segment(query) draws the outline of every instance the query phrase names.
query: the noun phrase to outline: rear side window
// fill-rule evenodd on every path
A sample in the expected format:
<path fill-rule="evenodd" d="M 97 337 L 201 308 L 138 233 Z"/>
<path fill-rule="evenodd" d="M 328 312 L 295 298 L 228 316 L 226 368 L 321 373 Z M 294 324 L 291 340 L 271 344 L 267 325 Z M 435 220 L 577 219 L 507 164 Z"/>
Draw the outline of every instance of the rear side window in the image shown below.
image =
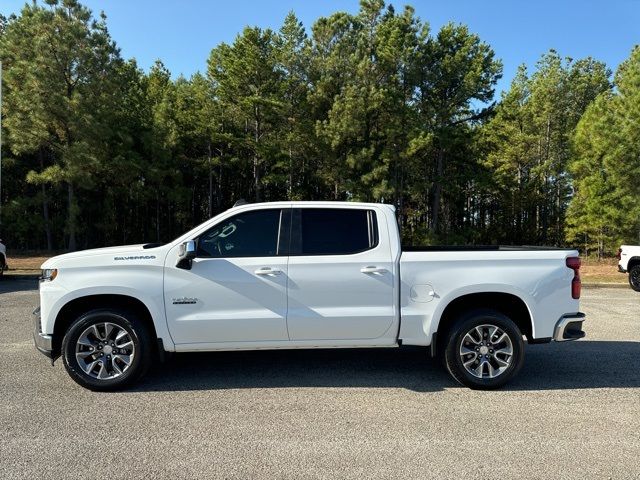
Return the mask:
<path fill-rule="evenodd" d="M 279 246 L 279 232 L 281 221 L 281 209 L 264 209 L 241 213 L 219 223 L 200 236 L 198 240 L 197 257 L 225 258 L 238 257 L 264 257 L 282 254 L 283 246 Z M 283 217 L 287 215 L 286 211 L 282 213 Z"/>
<path fill-rule="evenodd" d="M 305 255 L 342 255 L 358 253 L 375 247 L 378 242 L 378 236 L 375 212 L 370 210 L 344 209 L 303 208 L 294 211 L 294 228 L 292 242 L 292 254 Z"/>

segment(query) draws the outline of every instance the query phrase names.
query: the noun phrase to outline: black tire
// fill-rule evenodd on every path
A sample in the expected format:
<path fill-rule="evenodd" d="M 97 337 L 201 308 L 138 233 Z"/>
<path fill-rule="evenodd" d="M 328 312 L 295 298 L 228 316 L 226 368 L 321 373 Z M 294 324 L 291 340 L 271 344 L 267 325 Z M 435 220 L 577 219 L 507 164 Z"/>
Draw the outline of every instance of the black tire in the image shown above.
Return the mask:
<path fill-rule="evenodd" d="M 629 283 L 631 288 L 635 291 L 640 292 L 640 264 L 633 266 L 629 271 Z"/>
<path fill-rule="evenodd" d="M 496 311 L 487 309 L 478 309 L 463 314 L 450 329 L 446 338 L 444 357 L 446 367 L 453 378 L 463 385 L 473 389 L 486 390 L 495 389 L 501 387 L 517 374 L 524 362 L 524 345 L 522 334 L 516 324 L 508 317 Z M 496 376 L 492 378 L 485 376 L 481 378 L 475 376 L 465 368 L 462 357 L 460 353 L 461 347 L 467 333 L 483 325 L 490 325 L 498 327 L 506 334 L 511 342 L 511 353 L 509 366 Z M 480 364 L 479 371 L 481 376 L 486 370 L 488 375 L 489 365 L 483 368 Z M 508 357 L 501 355 L 502 360 Z M 470 354 L 468 358 L 474 358 Z M 496 366 L 495 360 L 491 359 Z"/>
<path fill-rule="evenodd" d="M 0 255 L 0 277 L 2 277 L 6 268 L 6 261 L 3 255 Z"/>
<path fill-rule="evenodd" d="M 138 381 L 146 372 L 151 364 L 152 352 L 152 339 L 148 328 L 133 312 L 117 309 L 107 308 L 109 309 L 97 309 L 84 313 L 71 324 L 62 341 L 62 356 L 64 365 L 71 378 L 80 385 L 88 389 L 96 391 L 113 391 L 122 389 Z M 106 322 L 111 323 L 123 328 L 131 339 L 135 348 L 133 358 L 130 364 L 122 374 L 114 378 L 102 379 L 95 378 L 84 371 L 76 358 L 76 345 L 81 335 L 85 330 L 93 325 L 98 325 Z"/>

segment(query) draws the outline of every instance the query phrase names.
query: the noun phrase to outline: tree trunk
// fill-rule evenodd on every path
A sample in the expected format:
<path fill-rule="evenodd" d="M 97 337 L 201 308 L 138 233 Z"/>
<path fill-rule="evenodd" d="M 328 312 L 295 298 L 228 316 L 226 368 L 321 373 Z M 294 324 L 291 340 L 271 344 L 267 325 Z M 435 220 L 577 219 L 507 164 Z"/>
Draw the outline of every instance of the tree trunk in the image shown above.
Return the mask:
<path fill-rule="evenodd" d="M 254 172 L 254 183 L 256 202 L 262 202 L 261 189 L 261 174 L 260 170 L 258 149 L 260 141 L 261 134 L 260 115 L 259 109 L 256 105 L 254 110 L 255 120 L 255 146 L 253 164 Z"/>
<path fill-rule="evenodd" d="M 293 155 L 291 146 L 289 146 L 289 168 L 288 189 L 288 199 L 290 200 L 292 199 L 293 183 Z"/>
<path fill-rule="evenodd" d="M 160 242 L 160 200 L 159 195 L 160 194 L 156 193 L 156 242 Z"/>
<path fill-rule="evenodd" d="M 52 237 L 49 212 L 48 200 L 44 183 L 42 183 L 41 188 L 42 196 L 43 218 L 44 227 L 46 240 L 47 244 L 47 251 L 53 250 Z M 39 148 L 38 155 L 40 163 L 40 168 L 42 172 L 44 169 L 44 152 L 42 148 Z"/>
<path fill-rule="evenodd" d="M 70 183 L 68 183 L 68 219 L 67 226 L 69 239 L 68 248 L 69 251 L 74 251 L 77 249 L 76 236 L 76 224 L 77 220 L 76 215 L 76 204 L 73 185 Z"/>
<path fill-rule="evenodd" d="M 213 215 L 213 176 L 212 157 L 211 144 L 209 141 L 208 146 L 208 155 L 209 177 L 209 187 L 208 210 L 208 218 L 211 218 Z"/>
<path fill-rule="evenodd" d="M 437 159 L 436 174 L 432 204 L 432 222 L 431 229 L 435 234 L 439 229 L 439 214 L 442 190 L 442 180 L 444 157 L 444 149 L 440 148 L 439 147 Z"/>

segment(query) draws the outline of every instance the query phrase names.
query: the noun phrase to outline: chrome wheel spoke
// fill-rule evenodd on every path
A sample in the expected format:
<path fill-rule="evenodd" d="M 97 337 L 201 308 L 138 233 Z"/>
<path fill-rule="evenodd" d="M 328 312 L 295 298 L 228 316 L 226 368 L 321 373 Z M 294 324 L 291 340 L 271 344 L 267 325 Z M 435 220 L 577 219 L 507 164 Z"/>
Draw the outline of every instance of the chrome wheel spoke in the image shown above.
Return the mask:
<path fill-rule="evenodd" d="M 507 361 L 502 359 L 497 356 L 494 357 L 499 366 L 502 367 L 508 367 L 510 363 Z"/>
<path fill-rule="evenodd" d="M 125 348 L 130 348 L 133 346 L 133 342 L 130 340 L 126 342 L 121 344 L 119 344 L 116 340 L 115 344 L 116 348 L 120 349 Z"/>
<path fill-rule="evenodd" d="M 478 345 L 479 343 L 471 334 L 470 332 L 466 334 L 463 340 L 463 344 L 467 343 L 471 345 Z"/>
<path fill-rule="evenodd" d="M 94 347 L 96 342 L 94 342 L 90 341 L 86 335 L 84 336 L 82 336 L 79 338 L 77 343 L 84 346 L 90 347 Z"/>
<path fill-rule="evenodd" d="M 100 365 L 98 375 L 97 373 L 97 378 L 100 379 L 105 379 L 109 377 L 107 369 L 105 366 L 105 362 L 103 361 L 98 364 Z"/>
<path fill-rule="evenodd" d="M 108 340 L 110 336 L 114 329 L 114 324 L 109 323 L 105 323 L 104 326 L 105 332 L 104 339 L 107 340 Z"/>
<path fill-rule="evenodd" d="M 97 327 L 97 325 L 93 325 L 90 327 L 85 332 L 86 334 L 91 333 L 92 333 L 97 340 L 101 340 L 103 338 L 99 331 Z"/>
<path fill-rule="evenodd" d="M 477 359 L 477 356 L 475 356 L 469 359 L 470 360 L 463 361 L 464 366 L 466 367 L 475 363 Z"/>
<path fill-rule="evenodd" d="M 119 374 L 122 374 L 123 372 L 124 371 L 120 368 L 115 360 L 116 359 L 112 360 L 112 365 L 113 369 Z"/>
<path fill-rule="evenodd" d="M 503 332 L 493 343 L 497 345 L 503 342 L 505 338 L 508 338 L 506 334 L 506 333 Z"/>
<path fill-rule="evenodd" d="M 86 373 L 90 374 L 90 373 L 95 367 L 98 363 L 98 359 L 84 365 L 81 365 L 81 367 L 85 372 Z"/>
<path fill-rule="evenodd" d="M 122 361 L 122 363 L 126 366 L 128 366 L 131 362 L 131 355 L 120 354 L 116 354 L 113 356 L 114 360 L 114 364 L 115 363 L 115 359 Z"/>
<path fill-rule="evenodd" d="M 461 346 L 460 352 L 462 355 L 466 355 L 471 354 L 477 355 L 477 353 L 475 349 L 472 349 L 467 347 L 463 345 L 464 346 Z"/>
<path fill-rule="evenodd" d="M 496 349 L 495 352 L 496 355 L 500 354 L 507 355 L 511 356 L 513 353 L 511 345 L 507 345 L 503 347 Z"/>

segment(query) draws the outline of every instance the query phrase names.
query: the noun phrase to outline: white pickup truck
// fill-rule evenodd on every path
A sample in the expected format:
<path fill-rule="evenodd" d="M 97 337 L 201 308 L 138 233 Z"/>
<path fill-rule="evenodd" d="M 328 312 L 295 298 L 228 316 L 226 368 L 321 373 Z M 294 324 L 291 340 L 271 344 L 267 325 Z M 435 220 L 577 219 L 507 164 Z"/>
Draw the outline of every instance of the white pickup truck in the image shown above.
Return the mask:
<path fill-rule="evenodd" d="M 35 342 L 38 349 L 54 360 L 60 355 L 69 374 L 80 385 L 95 390 L 115 390 L 138 380 L 153 361 L 161 360 L 166 352 L 314 348 L 397 347 L 401 345 L 425 346 L 425 351 L 442 358 L 449 372 L 457 381 L 472 388 L 489 389 L 501 386 L 522 367 L 525 336 L 530 344 L 581 338 L 584 315 L 579 312 L 580 261 L 575 250 L 501 247 L 431 247 L 402 249 L 394 208 L 390 205 L 342 202 L 278 202 L 235 206 L 165 245 L 152 244 L 95 249 L 61 255 L 45 261 L 40 284 L 40 307 L 35 310 Z"/>
<path fill-rule="evenodd" d="M 631 288 L 636 291 L 640 291 L 640 246 L 628 245 L 622 245 L 618 250 L 617 256 L 618 260 L 618 271 L 622 273 L 628 273 L 628 278 Z"/>

